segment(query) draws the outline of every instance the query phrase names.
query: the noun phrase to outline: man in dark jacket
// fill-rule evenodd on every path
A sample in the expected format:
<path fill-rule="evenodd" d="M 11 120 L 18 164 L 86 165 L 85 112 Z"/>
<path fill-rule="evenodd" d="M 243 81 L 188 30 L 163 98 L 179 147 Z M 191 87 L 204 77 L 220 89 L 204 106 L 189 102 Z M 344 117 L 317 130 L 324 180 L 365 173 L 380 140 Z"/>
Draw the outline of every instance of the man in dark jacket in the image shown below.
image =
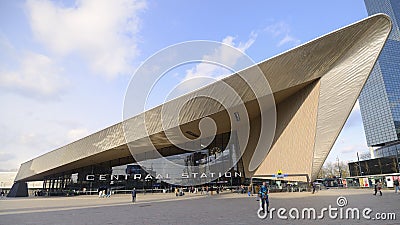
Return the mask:
<path fill-rule="evenodd" d="M 396 179 L 394 180 L 395 192 L 396 194 L 399 188 L 399 181 L 400 180 Z"/>
<path fill-rule="evenodd" d="M 266 182 L 263 182 L 262 186 L 260 188 L 259 192 L 259 196 L 261 201 L 262 207 L 262 212 L 265 213 L 265 208 L 268 213 L 269 211 L 269 199 L 268 197 L 269 191 L 266 185 Z"/>
<path fill-rule="evenodd" d="M 137 189 L 133 188 L 132 193 L 132 202 L 134 203 L 136 200 L 136 190 Z"/>

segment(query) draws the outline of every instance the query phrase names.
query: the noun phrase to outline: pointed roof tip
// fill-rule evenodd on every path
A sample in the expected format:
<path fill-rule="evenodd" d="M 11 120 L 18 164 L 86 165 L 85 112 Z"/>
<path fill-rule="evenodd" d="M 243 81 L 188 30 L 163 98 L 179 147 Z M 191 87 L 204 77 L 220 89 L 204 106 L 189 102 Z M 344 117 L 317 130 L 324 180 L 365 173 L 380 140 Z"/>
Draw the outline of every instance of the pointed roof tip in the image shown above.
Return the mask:
<path fill-rule="evenodd" d="M 365 18 L 365 19 L 376 18 L 382 18 L 386 19 L 388 23 L 392 24 L 392 20 L 391 20 L 390 16 L 384 13 L 376 13 L 378 14 L 374 14 Z"/>
<path fill-rule="evenodd" d="M 378 20 L 385 21 L 388 29 L 388 36 L 391 30 L 392 30 L 392 26 L 393 26 L 392 20 L 389 15 L 382 13 L 378 13 L 373 15 L 372 15 L 364 19 L 366 20 L 370 20 L 374 19 Z"/>
<path fill-rule="evenodd" d="M 375 47 L 375 52 L 376 56 L 371 57 L 369 63 L 366 63 L 371 66 L 365 66 L 366 69 L 367 67 L 371 68 L 362 74 L 368 74 L 362 83 L 362 86 L 358 87 L 359 88 L 354 87 L 351 89 L 357 93 L 355 99 L 353 95 L 353 102 L 349 101 L 347 107 L 341 109 L 348 112 L 345 113 L 346 117 L 341 117 L 346 119 L 341 122 L 341 128 L 336 130 L 339 132 L 334 135 L 329 147 L 324 149 L 328 149 L 330 150 L 325 152 L 321 151 L 315 151 L 314 154 L 313 170 L 311 176 L 313 180 L 316 177 L 320 168 L 321 168 L 334 144 L 347 119 L 350 114 L 351 110 L 355 103 L 371 71 L 373 66 L 378 58 L 379 54 L 383 48 L 384 43 L 388 38 L 390 34 L 392 27 L 392 23 L 391 18 L 387 15 L 382 13 L 378 13 L 370 16 L 364 19 L 358 21 L 343 28 L 339 29 L 340 30 L 345 29 L 351 27 L 355 27 L 359 24 L 366 24 L 368 25 L 367 29 L 365 33 L 367 37 L 379 37 L 375 43 L 377 45 L 382 45 L 379 47 Z M 323 143 L 316 143 L 316 149 L 323 149 Z M 320 141 L 322 137 L 328 137 L 325 132 L 320 138 L 316 138 L 317 141 Z M 347 96 L 346 99 L 350 99 Z M 328 100 L 323 102 L 329 102 Z M 318 115 L 321 115 L 320 111 Z M 350 85 L 349 83 L 346 85 Z"/>
<path fill-rule="evenodd" d="M 295 48 L 305 45 L 319 39 L 322 39 L 326 37 L 336 33 L 340 31 L 345 30 L 348 28 L 355 26 L 364 22 L 369 22 L 374 20 L 377 21 L 383 21 L 384 25 L 387 25 L 388 31 L 387 37 L 389 34 L 392 28 L 392 22 L 391 17 L 386 14 L 382 13 L 378 13 L 373 15 L 372 15 L 356 21 L 347 25 L 343 26 L 325 34 L 318 37 L 310 40 L 307 42 L 303 43 L 303 44 L 296 47 Z"/>

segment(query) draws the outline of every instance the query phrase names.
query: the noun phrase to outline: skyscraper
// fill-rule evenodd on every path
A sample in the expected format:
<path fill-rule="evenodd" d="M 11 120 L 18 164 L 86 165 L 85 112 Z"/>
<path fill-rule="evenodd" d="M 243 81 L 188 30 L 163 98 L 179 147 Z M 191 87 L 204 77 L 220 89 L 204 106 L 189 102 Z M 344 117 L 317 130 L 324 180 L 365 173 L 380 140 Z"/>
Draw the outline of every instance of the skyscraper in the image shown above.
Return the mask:
<path fill-rule="evenodd" d="M 364 0 L 369 15 L 380 13 L 385 13 L 391 17 L 393 27 L 379 58 L 375 65 L 359 98 L 361 112 L 368 146 L 373 147 L 382 147 L 376 150 L 376 156 L 381 156 L 396 155 L 400 148 L 400 31 L 399 27 L 400 23 L 400 0 Z"/>

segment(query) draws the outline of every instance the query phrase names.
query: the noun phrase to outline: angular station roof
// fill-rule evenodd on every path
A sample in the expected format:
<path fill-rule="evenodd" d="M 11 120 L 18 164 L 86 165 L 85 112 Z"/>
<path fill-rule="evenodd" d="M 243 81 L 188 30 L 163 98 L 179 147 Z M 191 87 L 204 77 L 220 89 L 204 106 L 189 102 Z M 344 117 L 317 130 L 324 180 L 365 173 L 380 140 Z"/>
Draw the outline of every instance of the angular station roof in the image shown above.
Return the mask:
<path fill-rule="evenodd" d="M 253 175 L 272 174 L 279 169 L 283 169 L 285 173 L 306 173 L 315 178 L 345 123 L 391 30 L 391 21 L 386 15 L 378 14 L 328 34 L 239 72 L 242 76 L 251 79 L 252 71 L 258 67 L 268 81 L 277 107 L 277 126 L 273 144 L 267 156 L 256 170 L 249 170 L 248 166 L 254 151 L 250 145 L 243 156 L 246 171 Z M 77 168 L 131 156 L 124 134 L 124 128 L 121 122 L 86 137 L 21 164 L 15 181 L 27 181 L 42 180 L 44 176 L 73 170 Z M 229 119 L 227 112 L 218 102 L 205 98 L 187 103 L 180 117 L 180 130 L 184 131 L 198 132 L 198 121 L 208 115 L 218 123 L 218 133 L 229 131 L 230 127 L 224 125 Z M 145 151 L 148 136 L 159 150 L 171 144 L 166 137 L 161 121 L 160 112 L 162 105 L 129 119 L 131 123 L 140 123 L 144 116 L 151 118 L 146 126 L 149 133 L 139 132 L 130 137 L 129 143 L 133 143 L 138 151 Z M 225 92 L 219 88 L 218 82 L 226 82 L 241 97 L 250 115 L 250 119 L 257 118 L 260 109 L 253 104 L 256 97 L 238 74 L 233 74 L 228 77 L 188 94 L 188 96 L 197 96 L 203 93 L 212 93 Z M 181 97 L 164 104 L 182 104 L 185 98 Z M 175 119 L 176 115 L 163 115 L 164 122 Z M 161 152 L 162 155 L 173 155 L 181 152 Z"/>

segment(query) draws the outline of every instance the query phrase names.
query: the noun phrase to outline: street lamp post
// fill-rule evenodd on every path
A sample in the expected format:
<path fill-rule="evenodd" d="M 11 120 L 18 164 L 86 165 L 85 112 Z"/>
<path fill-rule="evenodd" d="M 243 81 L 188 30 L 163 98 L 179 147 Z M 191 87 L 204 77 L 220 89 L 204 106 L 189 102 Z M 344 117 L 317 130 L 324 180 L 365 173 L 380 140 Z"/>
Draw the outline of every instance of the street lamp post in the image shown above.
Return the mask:
<path fill-rule="evenodd" d="M 399 151 L 397 148 L 396 151 L 396 161 L 397 165 L 396 169 L 397 167 L 397 172 L 400 173 L 399 157 L 398 153 Z"/>
<path fill-rule="evenodd" d="M 362 177 L 363 172 L 362 172 L 360 163 L 358 151 L 357 153 L 358 165 L 360 174 Z"/>
<path fill-rule="evenodd" d="M 337 159 L 339 174 L 339 178 L 342 178 L 342 171 L 341 171 L 339 158 L 337 155 Z"/>
<path fill-rule="evenodd" d="M 340 165 L 339 157 L 337 155 L 337 162 L 339 173 L 339 177 L 338 184 L 339 188 L 342 184 L 343 186 L 342 179 L 342 173 Z"/>

